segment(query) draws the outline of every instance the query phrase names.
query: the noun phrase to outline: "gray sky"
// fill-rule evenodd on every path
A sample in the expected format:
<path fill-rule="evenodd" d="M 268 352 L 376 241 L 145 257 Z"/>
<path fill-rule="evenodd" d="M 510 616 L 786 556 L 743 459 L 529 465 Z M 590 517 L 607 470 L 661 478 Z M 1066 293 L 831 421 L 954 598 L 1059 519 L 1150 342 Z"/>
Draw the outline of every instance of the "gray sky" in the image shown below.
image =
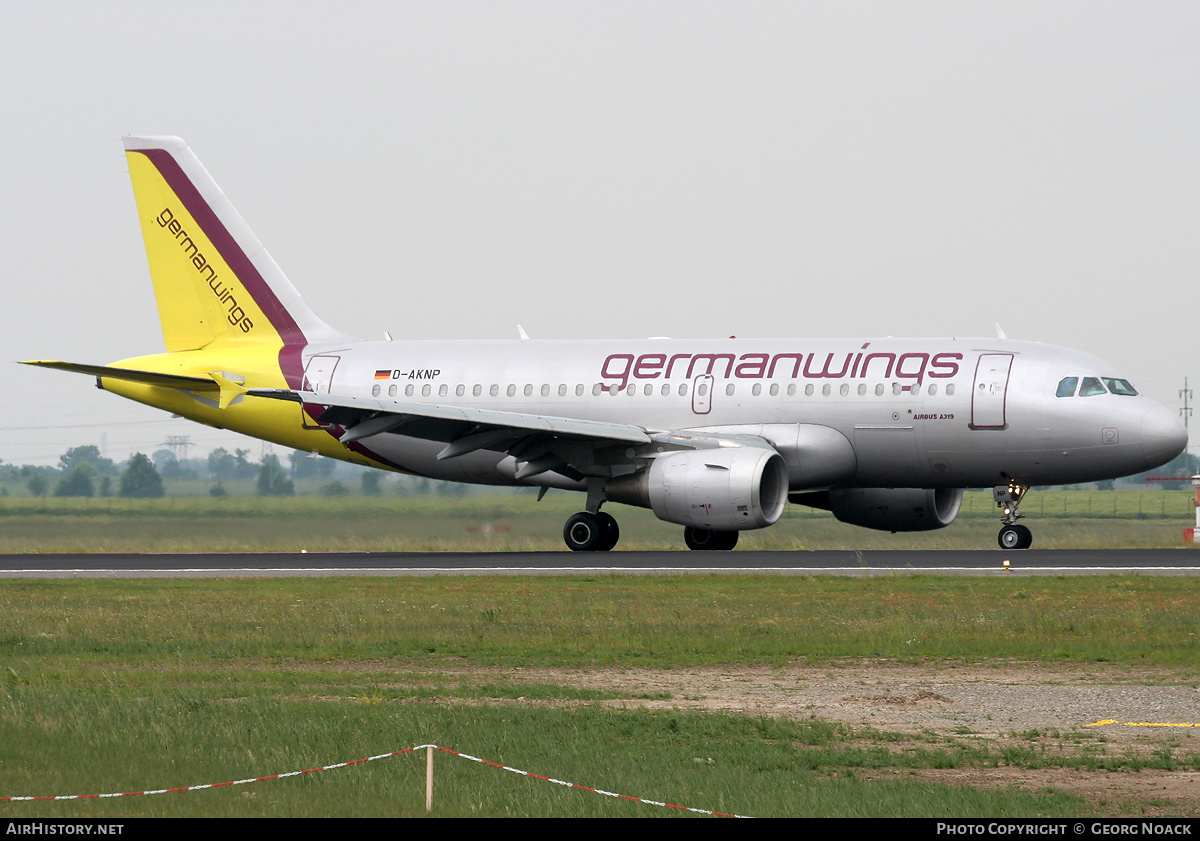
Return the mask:
<path fill-rule="evenodd" d="M 50 358 L 102 363 L 163 348 L 120 135 L 177 134 L 187 140 L 315 311 L 345 332 L 369 338 L 516 338 L 518 322 L 535 338 L 677 336 L 991 336 L 998 321 L 1009 336 L 1072 346 L 1110 359 L 1139 389 L 1175 409 L 1185 375 L 1200 390 L 1197 335 L 1191 324 L 1200 265 L 1200 5 L 1194 2 L 814 3 L 127 2 L 6 4 L 0 36 L 0 283 L 5 293 L 0 360 Z M 110 458 L 155 450 L 168 435 L 191 435 L 198 455 L 215 446 L 260 448 L 256 441 L 182 421 L 94 389 L 89 378 L 1 363 L 0 459 L 51 464 L 68 446 L 106 442 Z"/>

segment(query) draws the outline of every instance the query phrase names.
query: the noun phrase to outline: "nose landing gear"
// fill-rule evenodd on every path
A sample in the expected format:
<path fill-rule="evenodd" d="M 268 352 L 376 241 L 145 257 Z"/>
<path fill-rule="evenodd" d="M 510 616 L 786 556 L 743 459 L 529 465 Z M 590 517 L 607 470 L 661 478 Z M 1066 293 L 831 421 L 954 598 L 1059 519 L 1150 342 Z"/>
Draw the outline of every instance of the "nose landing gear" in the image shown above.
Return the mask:
<path fill-rule="evenodd" d="M 993 487 L 993 494 L 997 505 L 1002 511 L 1001 523 L 1003 524 L 998 536 L 998 543 L 1001 548 L 1011 550 L 1028 549 L 1032 544 L 1032 534 L 1029 528 L 1017 524 L 1017 520 L 1025 516 L 1019 510 L 1019 504 L 1030 487 L 1018 484 L 1015 480 L 1004 486 Z"/>

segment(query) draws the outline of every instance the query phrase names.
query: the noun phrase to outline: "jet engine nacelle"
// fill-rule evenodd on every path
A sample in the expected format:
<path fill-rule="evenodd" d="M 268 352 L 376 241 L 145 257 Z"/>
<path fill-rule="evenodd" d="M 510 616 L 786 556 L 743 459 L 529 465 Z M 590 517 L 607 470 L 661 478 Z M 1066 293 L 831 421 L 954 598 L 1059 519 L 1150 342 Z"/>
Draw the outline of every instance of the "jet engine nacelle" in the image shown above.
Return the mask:
<path fill-rule="evenodd" d="M 718 531 L 744 530 L 768 527 L 778 521 L 787 502 L 788 480 L 786 464 L 779 453 L 769 447 L 723 447 L 679 452 L 656 457 L 647 471 L 608 481 L 605 486 L 606 497 L 615 501 L 651 508 L 659 519 L 682 525 Z"/>
<path fill-rule="evenodd" d="M 948 526 L 959 513 L 964 490 L 957 488 L 923 489 L 898 488 L 894 489 L 836 489 L 829 492 L 829 509 L 838 520 L 854 525 L 893 532 L 934 530 Z"/>

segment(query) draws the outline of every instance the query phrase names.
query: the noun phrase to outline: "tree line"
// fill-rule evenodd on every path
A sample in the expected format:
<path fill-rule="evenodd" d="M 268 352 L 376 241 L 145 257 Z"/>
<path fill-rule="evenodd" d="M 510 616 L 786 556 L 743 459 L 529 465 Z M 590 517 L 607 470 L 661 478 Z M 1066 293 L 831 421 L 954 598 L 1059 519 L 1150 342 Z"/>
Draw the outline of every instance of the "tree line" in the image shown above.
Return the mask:
<path fill-rule="evenodd" d="M 278 456 L 267 452 L 258 462 L 250 461 L 250 450 L 217 448 L 201 459 L 178 459 L 168 448 L 155 451 L 151 457 L 139 452 L 121 464 L 104 456 L 95 444 L 70 448 L 60 456 L 57 466 L 0 464 L 0 495 L 9 495 L 13 487 L 34 496 L 155 498 L 165 496 L 169 482 L 195 493 L 197 483 L 209 481 L 208 494 L 217 497 L 229 495 L 231 487 L 244 494 L 250 481 L 259 496 L 295 496 L 298 482 L 306 482 L 310 492 L 333 497 L 355 492 L 375 496 L 385 493 L 385 485 L 394 492 L 407 495 L 434 494 L 456 496 L 466 493 L 465 486 L 410 476 L 389 478 L 387 473 L 297 451 L 288 453 L 286 465 Z"/>

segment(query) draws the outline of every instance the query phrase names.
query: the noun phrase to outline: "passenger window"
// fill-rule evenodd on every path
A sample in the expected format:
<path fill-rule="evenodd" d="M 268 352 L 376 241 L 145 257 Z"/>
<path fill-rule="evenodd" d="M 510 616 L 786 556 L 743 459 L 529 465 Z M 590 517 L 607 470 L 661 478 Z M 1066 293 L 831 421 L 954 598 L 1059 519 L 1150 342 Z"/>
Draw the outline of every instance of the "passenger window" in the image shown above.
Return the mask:
<path fill-rule="evenodd" d="M 479 384 L 475 384 L 472 390 L 472 394 L 475 398 L 481 396 L 482 390 L 482 386 Z"/>
<path fill-rule="evenodd" d="M 438 391 L 440 397 L 445 397 L 447 394 L 448 386 L 444 384 L 439 387 L 439 393 Z"/>
<path fill-rule="evenodd" d="M 541 397 L 549 397 L 551 388 L 549 384 L 543 384 L 541 387 Z"/>
<path fill-rule="evenodd" d="M 585 388 L 583 384 L 577 384 L 575 391 L 576 396 L 583 397 L 585 392 Z"/>
<path fill-rule="evenodd" d="M 867 386 L 864 384 L 860 384 L 858 387 L 857 392 L 860 397 L 866 395 L 867 390 Z"/>
<path fill-rule="evenodd" d="M 797 394 L 797 387 L 795 383 L 789 383 L 787 391 L 788 396 L 793 397 Z"/>
<path fill-rule="evenodd" d="M 465 394 L 465 385 L 460 384 L 456 386 L 456 393 L 455 391 L 457 397 L 463 397 Z"/>
<path fill-rule="evenodd" d="M 832 389 L 830 384 L 825 384 L 822 388 L 822 392 L 823 396 L 830 396 Z"/>
<path fill-rule="evenodd" d="M 599 396 L 604 385 L 597 383 L 593 387 L 593 396 Z"/>
<path fill-rule="evenodd" d="M 928 388 L 928 394 L 932 396 L 937 394 L 937 384 L 932 382 Z"/>
<path fill-rule="evenodd" d="M 405 397 L 412 397 L 414 393 L 414 386 L 411 384 L 405 386 Z"/>
<path fill-rule="evenodd" d="M 778 395 L 779 391 L 779 386 L 776 382 L 770 385 L 770 395 L 773 397 Z"/>
<path fill-rule="evenodd" d="M 498 396 L 499 392 L 499 388 L 498 384 L 491 384 L 489 391 L 490 396 L 494 397 Z"/>
<path fill-rule="evenodd" d="M 806 396 L 812 396 L 814 392 L 814 386 L 811 384 L 806 384 L 804 392 Z"/>
<path fill-rule="evenodd" d="M 395 397 L 397 393 L 397 386 L 394 384 L 389 386 L 388 395 L 392 397 Z"/>
<path fill-rule="evenodd" d="M 422 396 L 427 397 L 430 395 L 431 388 L 432 387 L 428 384 L 422 386 Z"/>
<path fill-rule="evenodd" d="M 729 396 L 733 396 L 735 392 L 735 386 L 732 382 L 726 386 L 726 394 Z"/>
<path fill-rule="evenodd" d="M 515 384 L 509 384 L 507 388 L 506 393 L 508 397 L 514 397 L 516 393 L 516 388 Z"/>
<path fill-rule="evenodd" d="M 679 390 L 679 396 L 686 396 L 688 392 L 688 387 L 686 383 L 680 385 Z"/>
<path fill-rule="evenodd" d="M 752 389 L 753 396 L 761 396 L 761 384 L 755 383 Z"/>
<path fill-rule="evenodd" d="M 840 396 L 848 396 L 849 392 L 849 384 L 843 383 L 840 387 L 839 392 Z"/>
<path fill-rule="evenodd" d="M 561 398 L 567 396 L 568 390 L 568 386 L 565 384 L 560 384 L 558 390 L 558 394 Z"/>
<path fill-rule="evenodd" d="M 644 387 L 644 392 L 645 396 L 651 396 L 653 393 L 653 385 L 648 383 Z"/>
<path fill-rule="evenodd" d="M 951 384 L 947 384 L 946 389 L 946 395 L 950 396 L 954 395 L 955 391 L 955 386 L 952 382 Z"/>
<path fill-rule="evenodd" d="M 661 388 L 661 396 L 669 396 L 671 389 L 669 384 L 664 383 Z"/>
<path fill-rule="evenodd" d="M 1079 396 L 1084 397 L 1098 395 L 1108 393 L 1098 377 L 1084 377 L 1079 390 Z"/>
<path fill-rule="evenodd" d="M 528 397 L 532 396 L 534 388 L 532 384 L 526 384 L 524 388 L 524 396 Z"/>
<path fill-rule="evenodd" d="M 702 397 L 708 394 L 707 393 L 708 387 L 706 383 L 702 383 L 698 385 L 697 394 Z"/>
<path fill-rule="evenodd" d="M 379 396 L 381 388 L 379 384 L 375 384 L 372 388 L 372 396 Z"/>
<path fill-rule="evenodd" d="M 1055 396 L 1061 398 L 1066 397 L 1073 397 L 1075 393 L 1078 382 L 1078 377 L 1064 377 L 1058 384 Z"/>

